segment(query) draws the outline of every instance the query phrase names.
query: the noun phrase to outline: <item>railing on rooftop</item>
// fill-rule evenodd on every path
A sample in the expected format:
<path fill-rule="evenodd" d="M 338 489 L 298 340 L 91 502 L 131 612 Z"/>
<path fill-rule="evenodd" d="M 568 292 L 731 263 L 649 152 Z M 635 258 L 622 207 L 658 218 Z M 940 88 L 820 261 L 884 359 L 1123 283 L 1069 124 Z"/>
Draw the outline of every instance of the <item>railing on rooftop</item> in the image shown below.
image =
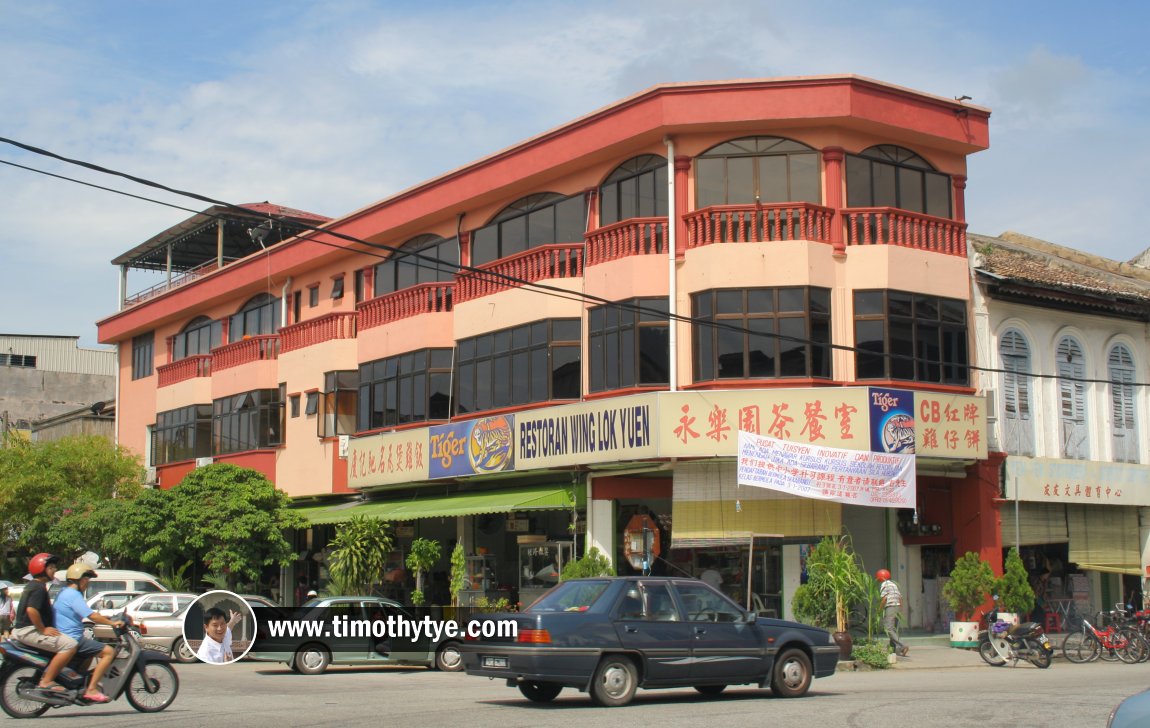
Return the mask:
<path fill-rule="evenodd" d="M 213 361 L 213 370 L 217 372 L 229 368 L 257 361 L 268 360 L 274 360 L 278 358 L 280 338 L 278 334 L 253 336 L 213 349 L 212 353 Z"/>
<path fill-rule="evenodd" d="M 559 278 L 575 278 L 583 275 L 584 243 L 563 243 L 541 246 L 477 267 L 481 272 L 469 272 L 458 275 L 455 291 L 455 302 L 462 302 L 521 286 L 523 281 L 530 282 Z"/>
<path fill-rule="evenodd" d="M 586 265 L 590 266 L 630 256 L 641 255 L 663 254 L 667 253 L 668 235 L 668 221 L 666 217 L 649 217 L 647 218 L 632 218 L 599 228 L 586 234 L 587 248 L 587 258 Z"/>
<path fill-rule="evenodd" d="M 875 208 L 849 208 L 842 211 L 844 223 L 846 246 L 870 245 L 893 245 L 966 257 L 966 223 L 888 207 Z"/>
<path fill-rule="evenodd" d="M 722 205 L 710 206 L 684 215 L 688 238 L 687 247 L 691 248 L 720 243 L 769 242 L 801 240 L 830 243 L 830 227 L 834 213 L 832 209 L 810 203 L 792 203 Z"/>
<path fill-rule="evenodd" d="M 285 353 L 328 341 L 339 339 L 354 339 L 356 335 L 356 323 L 358 314 L 354 312 L 334 312 L 319 317 L 283 327 L 279 330 L 280 342 L 280 353 Z"/>
<path fill-rule="evenodd" d="M 199 377 L 210 377 L 212 369 L 212 355 L 194 355 L 157 367 L 157 387 L 164 387 Z"/>
<path fill-rule="evenodd" d="M 170 281 L 166 280 L 135 294 L 125 297 L 123 304 L 125 307 L 135 305 L 156 297 L 164 293 L 192 282 L 218 269 L 217 260 L 212 259 L 196 267 L 178 273 L 174 273 Z M 239 258 L 224 258 L 224 265 L 233 262 Z"/>
<path fill-rule="evenodd" d="M 435 282 L 414 285 L 392 293 L 386 294 L 364 302 L 358 305 L 358 327 L 360 331 L 395 321 L 428 313 L 449 312 L 453 310 L 453 292 L 456 284 L 452 282 Z"/>

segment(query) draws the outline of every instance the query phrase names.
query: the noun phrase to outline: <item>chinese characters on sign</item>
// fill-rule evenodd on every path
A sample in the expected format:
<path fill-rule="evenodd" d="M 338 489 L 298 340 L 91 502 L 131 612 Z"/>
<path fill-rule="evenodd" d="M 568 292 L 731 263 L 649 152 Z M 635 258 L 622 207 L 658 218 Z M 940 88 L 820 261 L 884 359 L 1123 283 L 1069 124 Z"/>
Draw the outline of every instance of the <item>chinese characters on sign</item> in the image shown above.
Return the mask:
<path fill-rule="evenodd" d="M 737 482 L 741 485 L 767 488 L 798 496 L 866 506 L 914 508 L 916 503 L 915 470 L 915 455 L 876 453 L 802 444 L 740 431 Z"/>
<path fill-rule="evenodd" d="M 980 397 L 928 394 L 919 392 L 915 394 L 916 413 L 916 453 L 927 455 L 983 459 L 987 456 L 986 444 L 983 436 L 986 426 L 986 416 L 985 399 Z"/>
<path fill-rule="evenodd" d="M 1057 459 L 1031 458 L 1012 456 L 1007 463 L 1006 498 L 1027 501 L 1111 505 L 1150 506 L 1150 469 L 1146 465 L 1095 461 L 1070 461 Z"/>
<path fill-rule="evenodd" d="M 353 439 L 349 442 L 347 462 L 349 487 L 359 487 L 384 483 L 398 483 L 428 479 L 427 430 L 420 430 L 383 434 L 364 438 Z"/>

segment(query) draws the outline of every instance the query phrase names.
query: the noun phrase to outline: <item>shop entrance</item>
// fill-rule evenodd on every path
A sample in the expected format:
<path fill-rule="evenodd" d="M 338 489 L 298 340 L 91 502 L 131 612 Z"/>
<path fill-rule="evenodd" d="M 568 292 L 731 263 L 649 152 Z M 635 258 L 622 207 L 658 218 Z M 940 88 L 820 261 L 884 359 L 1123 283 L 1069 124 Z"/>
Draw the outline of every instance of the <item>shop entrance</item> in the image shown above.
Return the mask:
<path fill-rule="evenodd" d="M 783 613 L 782 562 L 782 537 L 751 537 L 739 538 L 701 539 L 674 546 L 669 559 L 675 573 L 699 578 L 717 588 L 738 603 L 762 616 L 780 617 Z"/>

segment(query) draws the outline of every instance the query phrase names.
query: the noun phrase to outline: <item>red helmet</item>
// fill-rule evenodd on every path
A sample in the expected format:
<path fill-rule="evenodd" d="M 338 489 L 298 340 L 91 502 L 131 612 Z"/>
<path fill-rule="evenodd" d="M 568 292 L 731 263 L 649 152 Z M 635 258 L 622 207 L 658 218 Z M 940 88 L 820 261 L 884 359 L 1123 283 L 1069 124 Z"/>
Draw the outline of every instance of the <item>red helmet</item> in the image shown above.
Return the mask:
<path fill-rule="evenodd" d="M 59 563 L 59 557 L 48 553 L 40 553 L 31 558 L 28 565 L 28 571 L 33 578 L 37 577 L 44 573 L 49 565 Z"/>
<path fill-rule="evenodd" d="M 886 569 L 879 569 L 875 574 L 875 578 L 880 581 L 885 581 L 890 580 L 891 576 L 890 572 Z"/>

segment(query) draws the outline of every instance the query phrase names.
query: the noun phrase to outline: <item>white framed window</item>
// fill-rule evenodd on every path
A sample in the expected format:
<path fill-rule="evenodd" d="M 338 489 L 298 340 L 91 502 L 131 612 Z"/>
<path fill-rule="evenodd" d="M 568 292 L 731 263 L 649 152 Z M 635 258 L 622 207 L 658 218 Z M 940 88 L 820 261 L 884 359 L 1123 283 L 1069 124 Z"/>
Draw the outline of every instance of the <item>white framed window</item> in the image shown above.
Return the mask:
<path fill-rule="evenodd" d="M 1067 459 L 1088 459 L 1089 455 L 1086 405 L 1085 360 L 1081 344 L 1074 337 L 1066 336 L 1059 340 L 1056 349 L 1056 359 L 1058 379 L 1061 455 Z"/>
<path fill-rule="evenodd" d="M 1005 332 L 1000 338 L 999 351 L 1001 366 L 1003 370 L 1001 390 L 1004 448 L 1009 454 L 1034 456 L 1034 428 L 1031 396 L 1032 386 L 1030 346 L 1021 332 L 1012 329 Z"/>
<path fill-rule="evenodd" d="M 1137 429 L 1137 418 L 1135 408 L 1135 369 L 1134 360 L 1129 348 L 1123 344 L 1116 344 L 1110 349 L 1108 357 L 1108 378 L 1110 382 L 1110 402 L 1112 418 L 1111 436 L 1114 461 L 1134 463 L 1139 461 L 1139 443 Z"/>

